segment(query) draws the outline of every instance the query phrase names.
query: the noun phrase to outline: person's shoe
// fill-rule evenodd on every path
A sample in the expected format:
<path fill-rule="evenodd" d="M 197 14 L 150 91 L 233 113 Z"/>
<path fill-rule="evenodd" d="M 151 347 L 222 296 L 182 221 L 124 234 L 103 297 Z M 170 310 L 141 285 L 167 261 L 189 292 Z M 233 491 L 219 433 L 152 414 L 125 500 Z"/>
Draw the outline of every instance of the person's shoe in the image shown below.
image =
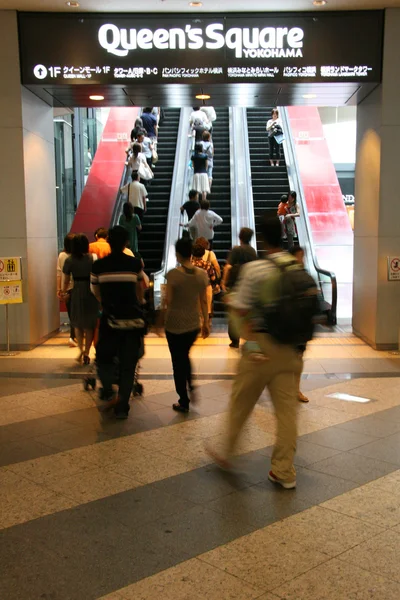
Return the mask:
<path fill-rule="evenodd" d="M 237 342 L 231 342 L 229 345 L 230 348 L 233 348 L 238 349 L 239 347 L 239 343 Z"/>
<path fill-rule="evenodd" d="M 276 162 L 276 167 L 279 167 L 279 162 Z"/>
<path fill-rule="evenodd" d="M 114 399 L 114 393 L 112 390 L 109 392 L 105 391 L 104 388 L 99 388 L 98 393 L 98 398 L 100 401 L 109 402 Z"/>
<path fill-rule="evenodd" d="M 172 406 L 173 410 L 183 413 L 188 413 L 189 411 L 189 407 L 184 406 L 179 403 L 174 403 Z"/>
<path fill-rule="evenodd" d="M 78 344 L 73 338 L 69 338 L 69 346 L 70 348 L 74 348 L 78 347 Z"/>
<path fill-rule="evenodd" d="M 90 357 L 88 355 L 84 355 L 83 360 L 83 364 L 85 365 L 89 365 L 90 363 Z"/>
<path fill-rule="evenodd" d="M 307 403 L 309 402 L 309 398 L 306 396 L 300 391 L 299 390 L 298 397 L 298 401 L 303 403 Z"/>
<path fill-rule="evenodd" d="M 233 467 L 231 462 L 228 460 L 219 455 L 218 453 L 214 451 L 210 445 L 206 444 L 205 445 L 204 447 L 206 452 L 218 466 L 222 469 L 226 471 L 231 471 Z"/>
<path fill-rule="evenodd" d="M 129 414 L 126 412 L 117 412 L 119 413 L 115 413 L 115 418 L 118 420 L 124 420 L 128 419 Z"/>
<path fill-rule="evenodd" d="M 280 479 L 274 475 L 274 474 L 271 470 L 268 475 L 268 479 L 272 482 L 280 485 L 285 489 L 292 489 L 296 488 L 296 480 L 290 482 Z"/>

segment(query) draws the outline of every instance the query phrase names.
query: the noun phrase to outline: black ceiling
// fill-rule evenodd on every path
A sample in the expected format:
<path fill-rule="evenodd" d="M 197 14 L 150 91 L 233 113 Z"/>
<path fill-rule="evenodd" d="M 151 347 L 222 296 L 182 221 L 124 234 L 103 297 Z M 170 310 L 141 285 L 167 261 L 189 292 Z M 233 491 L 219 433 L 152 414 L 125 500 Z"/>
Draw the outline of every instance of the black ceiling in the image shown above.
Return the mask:
<path fill-rule="evenodd" d="M 139 83 L 131 86 L 95 86 L 84 84 L 79 85 L 44 87 L 36 85 L 26 87 L 51 106 L 77 107 L 104 106 L 143 106 L 147 105 L 171 107 L 190 106 L 199 102 L 194 96 L 203 92 L 209 94 L 211 98 L 208 103 L 217 106 L 270 106 L 305 105 L 328 106 L 355 105 L 359 103 L 379 84 L 369 83 L 347 83 L 326 83 L 250 84 L 236 83 L 207 85 L 202 88 L 196 85 L 180 84 L 143 85 Z M 104 102 L 90 101 L 89 95 L 104 95 Z"/>

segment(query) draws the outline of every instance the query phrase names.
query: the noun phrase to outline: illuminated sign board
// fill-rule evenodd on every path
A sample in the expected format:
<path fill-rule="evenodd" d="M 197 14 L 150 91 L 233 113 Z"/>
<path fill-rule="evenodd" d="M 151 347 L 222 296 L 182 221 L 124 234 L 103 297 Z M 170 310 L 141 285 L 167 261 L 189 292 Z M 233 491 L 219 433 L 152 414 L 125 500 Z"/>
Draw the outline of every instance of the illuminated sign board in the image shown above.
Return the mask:
<path fill-rule="evenodd" d="M 194 15 L 153 14 L 149 15 L 89 14 L 19 13 L 20 50 L 22 83 L 26 85 L 114 84 L 125 85 L 139 80 L 145 83 L 167 83 L 296 82 L 358 81 L 378 83 L 381 79 L 383 20 L 383 11 L 360 11 L 338 13 L 284 13 L 279 15 L 270 13 L 230 14 L 226 16 L 208 14 Z"/>

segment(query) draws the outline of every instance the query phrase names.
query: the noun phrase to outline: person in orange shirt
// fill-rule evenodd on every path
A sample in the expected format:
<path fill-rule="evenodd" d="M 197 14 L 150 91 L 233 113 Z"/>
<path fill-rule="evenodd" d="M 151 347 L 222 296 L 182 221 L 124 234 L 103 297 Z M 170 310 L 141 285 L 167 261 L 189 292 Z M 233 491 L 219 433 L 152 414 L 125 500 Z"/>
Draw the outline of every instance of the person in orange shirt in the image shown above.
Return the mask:
<path fill-rule="evenodd" d="M 89 246 L 89 252 L 92 254 L 96 254 L 99 259 L 103 258 L 111 253 L 111 249 L 109 244 L 107 240 L 108 234 L 107 229 L 103 228 L 98 228 L 95 233 L 95 242 L 92 242 Z"/>

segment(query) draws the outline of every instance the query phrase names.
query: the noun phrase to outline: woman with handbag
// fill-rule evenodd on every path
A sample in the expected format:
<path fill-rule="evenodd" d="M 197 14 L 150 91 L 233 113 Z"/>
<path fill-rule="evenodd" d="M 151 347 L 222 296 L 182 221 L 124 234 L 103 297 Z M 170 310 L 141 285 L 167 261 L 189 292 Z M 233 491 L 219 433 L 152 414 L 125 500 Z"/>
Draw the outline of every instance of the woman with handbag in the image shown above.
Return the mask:
<path fill-rule="evenodd" d="M 139 177 L 143 180 L 145 185 L 149 185 L 149 182 L 154 178 L 154 174 L 148 164 L 145 155 L 142 151 L 142 147 L 140 143 L 135 143 L 132 147 L 132 157 L 128 160 L 128 164 L 132 169 L 132 174 L 138 171 Z"/>
<path fill-rule="evenodd" d="M 208 249 L 208 241 L 204 238 L 198 238 L 193 246 L 192 253 L 192 257 L 191 261 L 193 265 L 204 270 L 207 274 L 209 283 L 207 287 L 207 303 L 209 322 L 210 326 L 213 315 L 213 296 L 221 292 L 220 283 L 221 271 L 218 262 L 214 253 Z"/>
<path fill-rule="evenodd" d="M 282 122 L 279 116 L 279 112 L 277 108 L 273 108 L 271 116 L 272 118 L 267 122 L 266 129 L 269 139 L 269 146 L 270 162 L 271 166 L 279 166 L 280 154 L 280 145 L 275 137 L 283 134 Z M 276 154 L 276 163 L 274 163 L 274 158 Z"/>

